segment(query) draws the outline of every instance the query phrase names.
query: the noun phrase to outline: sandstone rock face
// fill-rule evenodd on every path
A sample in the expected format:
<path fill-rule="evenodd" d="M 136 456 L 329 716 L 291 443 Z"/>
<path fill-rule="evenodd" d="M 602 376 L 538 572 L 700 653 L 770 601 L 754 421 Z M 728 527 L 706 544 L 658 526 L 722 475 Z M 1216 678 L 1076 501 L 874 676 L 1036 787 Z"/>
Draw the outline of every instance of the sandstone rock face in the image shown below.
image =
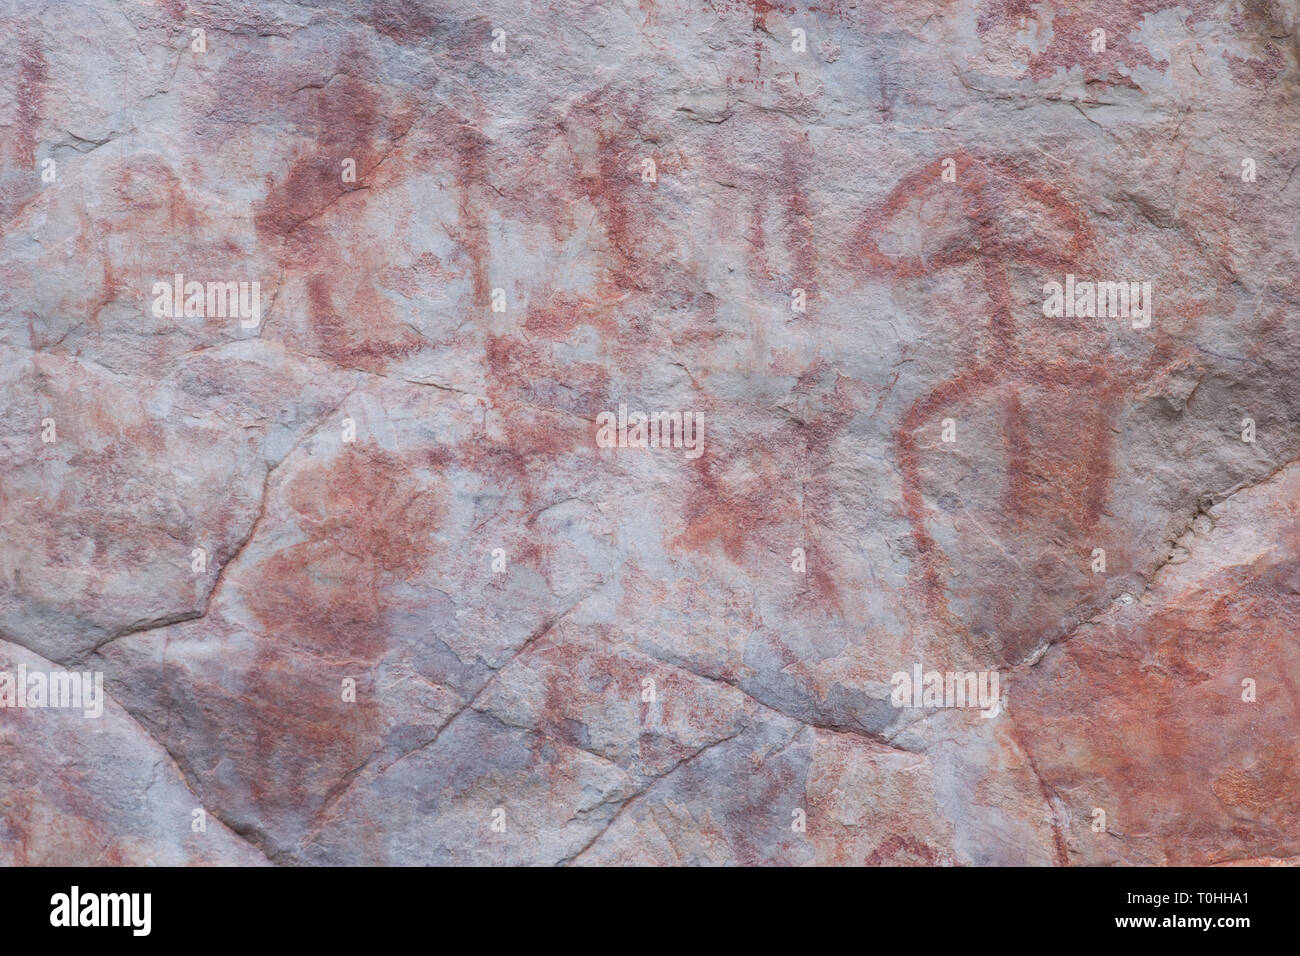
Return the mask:
<path fill-rule="evenodd" d="M 475 864 L 994 865 L 1281 863 L 1300 858 L 1300 278 L 1300 15 L 1291 0 L 892 0 L 820 3 L 713 0 L 519 4 L 511 0 L 5 1 L 0 89 L 0 862 L 7 864 Z M 62 672 L 102 676 L 101 714 L 55 705 Z M 678 440 L 637 448 L 640 412 Z"/>

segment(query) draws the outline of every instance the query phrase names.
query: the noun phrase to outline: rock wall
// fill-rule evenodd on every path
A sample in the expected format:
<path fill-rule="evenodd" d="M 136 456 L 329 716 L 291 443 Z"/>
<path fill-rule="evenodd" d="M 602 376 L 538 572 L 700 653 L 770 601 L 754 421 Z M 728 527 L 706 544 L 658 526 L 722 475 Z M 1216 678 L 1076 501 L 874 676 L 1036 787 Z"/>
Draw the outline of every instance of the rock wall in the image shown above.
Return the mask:
<path fill-rule="evenodd" d="M 829 0 L 478 1 L 4 0 L 0 81 L 0 863 L 11 864 L 1206 864 L 1300 859 L 1300 651 L 1299 10 L 1291 0 Z M 34 699 L 30 674 L 102 675 L 101 715 Z"/>

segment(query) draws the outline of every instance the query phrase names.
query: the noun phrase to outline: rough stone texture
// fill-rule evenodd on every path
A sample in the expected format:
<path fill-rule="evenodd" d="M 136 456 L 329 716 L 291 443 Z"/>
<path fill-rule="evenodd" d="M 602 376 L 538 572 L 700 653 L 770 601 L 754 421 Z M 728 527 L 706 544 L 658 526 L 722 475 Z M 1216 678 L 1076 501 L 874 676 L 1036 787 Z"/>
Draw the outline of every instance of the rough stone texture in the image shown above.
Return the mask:
<path fill-rule="evenodd" d="M 1300 525 L 1300 278 L 1300 14 L 1292 0 L 837 0 L 815 4 L 728 0 L 519 3 L 514 0 L 2 1 L 0 68 L 0 669 L 76 666 L 105 673 L 105 715 L 0 708 L 0 863 L 949 864 L 1282 863 L 1300 858 Z M 1043 317 L 1043 285 L 1066 276 L 1152 282 L 1153 321 Z M 891 674 L 924 668 L 1000 672 L 1004 712 L 893 707 Z M 260 281 L 263 321 L 154 315 L 152 285 L 179 273 L 199 281 Z M 597 447 L 597 416 L 618 408 L 702 413 L 704 452 Z"/>

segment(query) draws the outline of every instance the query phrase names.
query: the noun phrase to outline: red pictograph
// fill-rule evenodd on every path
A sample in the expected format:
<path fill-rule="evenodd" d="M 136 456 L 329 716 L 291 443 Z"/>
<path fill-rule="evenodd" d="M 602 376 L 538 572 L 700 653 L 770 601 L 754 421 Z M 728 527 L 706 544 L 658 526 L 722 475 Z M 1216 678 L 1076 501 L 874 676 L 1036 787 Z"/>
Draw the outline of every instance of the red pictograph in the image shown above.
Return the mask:
<path fill-rule="evenodd" d="M 904 177 L 882 203 L 866 211 L 853 244 L 866 275 L 894 282 L 973 265 L 984 297 L 954 306 L 954 322 L 971 312 L 987 314 L 987 322 L 966 320 L 971 340 L 953 374 L 912 403 L 893 433 L 894 450 L 902 478 L 902 500 L 916 548 L 918 575 L 928 613 L 947 618 L 945 558 L 930 532 L 917 432 L 942 418 L 970 401 L 992 403 L 1000 420 L 1004 471 L 1001 519 L 1008 534 L 1047 532 L 1055 517 L 1048 509 L 1072 509 L 1067 521 L 1083 529 L 1096 525 L 1108 495 L 1114 416 L 1124 388 L 1113 354 L 1094 350 L 1100 339 L 1097 328 L 1056 324 L 1012 299 L 1011 269 L 1031 272 L 1037 283 L 1060 279 L 1065 272 L 1089 273 L 1096 257 L 1093 227 L 1057 185 L 1023 173 L 1013 161 L 955 152 Z M 936 247 L 916 255 L 892 254 L 881 249 L 882 236 L 930 203 L 948 210 Z M 1074 420 L 1073 461 L 1043 454 L 1032 439 L 1029 421 L 1035 402 L 1049 395 L 1066 406 L 1061 420 Z M 943 181 L 948 158 L 957 181 Z M 961 225 L 954 229 L 954 203 Z"/>

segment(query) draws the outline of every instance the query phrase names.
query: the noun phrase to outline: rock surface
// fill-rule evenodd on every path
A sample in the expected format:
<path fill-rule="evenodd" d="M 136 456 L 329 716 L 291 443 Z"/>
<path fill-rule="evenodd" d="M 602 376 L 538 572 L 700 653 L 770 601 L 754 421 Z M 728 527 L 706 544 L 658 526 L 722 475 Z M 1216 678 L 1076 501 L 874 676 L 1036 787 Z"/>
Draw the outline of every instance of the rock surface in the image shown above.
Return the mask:
<path fill-rule="evenodd" d="M 1265 864 L 1300 860 L 1300 330 L 1300 82 L 1300 12 L 1287 0 L 883 0 L 879 2 L 315 0 L 311 3 L 162 0 L 4 0 L 0 74 L 0 670 L 102 672 L 104 713 L 0 706 L 0 864 Z M 1047 316 L 1046 285 L 1082 281 L 1150 283 L 1150 318 Z M 894 675 L 915 669 L 999 677 L 997 714 L 896 700 Z M 698 447 L 603 447 L 600 415 L 620 410 L 698 415 Z M 258 282 L 261 312 L 247 322 L 203 297 L 190 315 L 157 305 L 175 275 L 201 283 Z"/>

